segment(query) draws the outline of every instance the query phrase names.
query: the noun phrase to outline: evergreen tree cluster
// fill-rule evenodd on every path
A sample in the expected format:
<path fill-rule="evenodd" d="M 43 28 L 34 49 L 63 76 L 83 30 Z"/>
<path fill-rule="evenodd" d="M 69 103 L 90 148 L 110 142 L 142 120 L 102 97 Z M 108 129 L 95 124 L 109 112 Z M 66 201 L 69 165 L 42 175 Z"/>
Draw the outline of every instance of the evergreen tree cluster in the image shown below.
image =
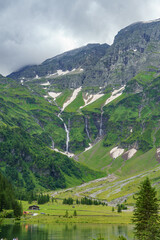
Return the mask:
<path fill-rule="evenodd" d="M 99 200 L 95 200 L 95 199 L 93 200 L 89 198 L 85 197 L 83 198 L 80 199 L 82 200 L 78 200 L 77 198 L 76 203 L 76 204 L 89 205 L 104 205 L 102 206 L 106 205 L 105 203 Z M 72 205 L 74 202 L 73 198 L 69 197 L 68 200 L 66 197 L 63 201 L 63 205 L 64 204 Z"/>
<path fill-rule="evenodd" d="M 69 197 L 67 200 L 67 198 L 63 199 L 63 204 L 65 204 L 72 205 L 73 203 L 73 198 Z"/>
<path fill-rule="evenodd" d="M 43 204 L 49 202 L 50 198 L 48 194 L 46 195 L 40 194 L 38 197 L 38 201 L 37 199 L 38 204 Z"/>
<path fill-rule="evenodd" d="M 86 205 L 104 205 L 102 206 L 107 205 L 105 203 L 99 200 L 93 199 L 95 200 L 93 200 L 89 198 L 85 197 L 81 199 L 80 203 Z"/>
<path fill-rule="evenodd" d="M 3 210 L 7 210 L 12 209 L 15 217 L 17 217 L 21 216 L 23 212 L 22 211 L 22 207 L 20 203 L 16 200 L 14 190 L 12 186 L 4 176 L 0 173 L 0 213 Z"/>
<path fill-rule="evenodd" d="M 117 204 L 117 212 L 119 212 L 119 213 L 123 210 L 127 210 L 127 206 L 124 204 Z"/>

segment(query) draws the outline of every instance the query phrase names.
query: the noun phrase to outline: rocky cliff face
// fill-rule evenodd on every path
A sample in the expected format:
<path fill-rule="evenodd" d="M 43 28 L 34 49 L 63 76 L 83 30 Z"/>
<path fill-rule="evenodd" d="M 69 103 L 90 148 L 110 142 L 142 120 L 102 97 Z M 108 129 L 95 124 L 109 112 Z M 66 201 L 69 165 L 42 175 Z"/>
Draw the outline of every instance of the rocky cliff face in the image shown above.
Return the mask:
<path fill-rule="evenodd" d="M 66 52 L 62 54 L 52 58 L 45 61 L 41 64 L 39 65 L 27 66 L 18 71 L 13 73 L 8 76 L 15 79 L 21 79 L 23 78 L 28 79 L 32 79 L 38 76 L 39 77 L 47 77 L 51 75 L 56 74 L 57 70 L 61 70 L 63 73 L 67 71 L 70 72 L 74 69 L 81 69 L 85 70 L 92 67 L 106 54 L 106 50 L 108 49 L 109 45 L 105 44 L 99 45 L 101 44 L 87 44 L 89 45 L 70 51 Z"/>
<path fill-rule="evenodd" d="M 115 38 L 113 45 L 109 48 L 106 54 L 98 63 L 95 69 L 99 69 L 102 73 L 101 78 L 104 79 L 105 84 L 112 83 L 117 83 L 124 84 L 138 73 L 147 70 L 154 68 L 159 68 L 160 64 L 160 20 L 150 22 L 141 22 L 133 24 L 123 29 L 119 32 Z"/>
<path fill-rule="evenodd" d="M 121 30 L 116 36 L 113 44 L 110 46 L 106 44 L 90 44 L 84 47 L 74 50 L 65 53 L 47 60 L 40 65 L 26 67 L 17 72 L 11 74 L 9 77 L 16 79 L 34 79 L 36 76 L 45 78 L 49 76 L 49 83 L 56 84 L 62 88 L 76 88 L 80 86 L 97 86 L 101 87 L 110 84 L 114 85 L 116 84 L 123 85 L 138 73 L 147 70 L 154 68 L 157 72 L 160 65 L 160 18 L 159 20 L 148 22 L 139 22 L 131 25 Z M 63 74 L 56 74 L 57 70 L 62 70 Z M 79 71 L 73 71 L 75 69 L 79 69 Z"/>

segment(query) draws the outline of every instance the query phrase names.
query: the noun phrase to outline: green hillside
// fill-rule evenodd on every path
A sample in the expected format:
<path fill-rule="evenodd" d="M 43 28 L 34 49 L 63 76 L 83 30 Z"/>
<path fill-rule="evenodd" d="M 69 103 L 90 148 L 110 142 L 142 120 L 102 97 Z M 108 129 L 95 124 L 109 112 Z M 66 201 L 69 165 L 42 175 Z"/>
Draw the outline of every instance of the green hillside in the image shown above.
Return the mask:
<path fill-rule="evenodd" d="M 72 94 L 73 90 L 66 90 L 56 99 L 56 103 L 50 98 L 46 99 L 42 97 L 51 91 L 51 86 L 45 89 L 39 83 L 32 88 L 33 82 L 25 85 L 18 84 L 13 80 L 1 77 L 0 82 L 0 146 L 1 150 L 0 155 L 1 160 L 0 165 L 1 172 L 11 180 L 20 192 L 37 190 L 38 191 L 49 189 L 63 188 L 79 184 L 93 179 L 111 174 L 115 174 L 118 178 L 134 176 L 135 175 L 151 169 L 159 165 L 156 152 L 158 147 L 160 147 L 160 126 L 159 122 L 160 116 L 160 77 L 153 78 L 156 72 L 152 71 L 139 74 L 128 82 L 122 95 L 111 102 L 107 105 L 103 106 L 105 101 L 111 96 L 112 88 L 104 89 L 104 95 L 96 101 L 81 109 L 80 108 L 84 103 L 82 96 L 84 89 L 79 93 L 76 98 L 65 110 L 61 115 L 62 121 L 58 116 L 61 107 Z M 128 160 L 122 155 L 115 159 L 111 156 L 110 151 L 116 146 L 124 149 L 125 152 L 132 148 L 137 148 L 137 153 Z M 64 122 L 69 130 L 69 151 L 77 154 L 76 158 L 78 162 L 66 156 L 52 150 L 51 145 L 65 153 L 66 145 L 66 134 Z M 94 145 L 90 150 L 84 152 L 85 148 L 89 146 L 89 142 Z M 100 127 L 102 127 L 103 136 L 100 136 Z"/>
<path fill-rule="evenodd" d="M 84 166 L 65 156 L 50 149 L 53 138 L 55 146 L 64 147 L 66 143 L 66 134 L 63 123 L 59 119 L 57 116 L 59 109 L 54 104 L 47 101 L 36 92 L 26 88 L 9 79 L 1 78 L 0 93 L 0 154 L 0 166 L 1 172 L 11 180 L 20 192 L 26 191 L 39 190 L 61 188 L 78 184 L 98 177 L 104 175 L 102 173 L 91 170 Z"/>
<path fill-rule="evenodd" d="M 160 121 L 159 123 L 160 115 L 160 77 L 154 78 L 155 72 L 144 72 L 132 79 L 127 85 L 124 92 L 121 96 L 110 103 L 103 108 L 104 114 L 107 119 L 105 134 L 102 140 L 95 145 L 89 150 L 83 153 L 78 156 L 79 161 L 91 168 L 103 171 L 109 174 L 113 173 L 119 176 L 129 176 L 151 169 L 159 164 L 157 157 L 156 149 L 160 146 Z M 116 145 L 124 149 L 124 153 L 131 148 L 135 148 L 139 151 L 130 159 L 126 160 L 123 155 L 115 159 L 111 158 L 110 152 Z"/>

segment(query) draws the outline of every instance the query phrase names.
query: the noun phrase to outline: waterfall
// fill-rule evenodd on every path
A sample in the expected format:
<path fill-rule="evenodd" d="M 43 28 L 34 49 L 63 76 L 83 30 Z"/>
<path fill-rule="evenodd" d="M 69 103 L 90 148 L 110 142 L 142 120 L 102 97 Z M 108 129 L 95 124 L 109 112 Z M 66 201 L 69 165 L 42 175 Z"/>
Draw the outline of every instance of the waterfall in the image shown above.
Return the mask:
<path fill-rule="evenodd" d="M 68 120 L 68 129 L 67 126 L 63 121 L 66 133 L 66 151 L 68 154 L 69 147 L 69 143 L 70 139 L 69 134 L 69 124 L 70 120 Z"/>
<path fill-rule="evenodd" d="M 50 137 L 52 144 L 50 148 L 53 150 L 55 149 L 55 144 L 51 136 Z"/>
<path fill-rule="evenodd" d="M 103 112 L 104 114 L 103 109 L 103 105 L 101 108 L 101 112 L 100 125 L 99 135 L 102 136 L 103 134 L 103 129 L 102 131 L 103 123 Z"/>
<path fill-rule="evenodd" d="M 52 139 L 52 149 L 54 150 L 55 147 L 54 142 Z"/>
<path fill-rule="evenodd" d="M 89 140 L 91 141 L 88 129 L 88 121 L 87 120 L 89 119 L 85 118 L 85 129 Z"/>
<path fill-rule="evenodd" d="M 69 140 L 70 142 L 69 133 L 69 126 L 70 120 L 68 120 L 68 129 L 66 123 L 64 121 L 61 117 L 60 114 L 61 116 L 61 111 L 58 115 L 58 118 L 63 122 L 66 134 L 66 151 L 68 154 L 69 146 Z"/>

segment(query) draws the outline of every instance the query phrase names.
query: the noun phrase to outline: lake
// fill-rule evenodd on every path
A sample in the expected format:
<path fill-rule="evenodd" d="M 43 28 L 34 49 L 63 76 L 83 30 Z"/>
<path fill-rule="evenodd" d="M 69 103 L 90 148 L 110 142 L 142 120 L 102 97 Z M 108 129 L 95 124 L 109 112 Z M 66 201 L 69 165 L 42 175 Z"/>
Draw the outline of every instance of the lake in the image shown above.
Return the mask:
<path fill-rule="evenodd" d="M 100 235 L 99 234 L 107 240 L 116 240 L 119 235 L 123 235 L 124 236 L 129 240 L 133 240 L 133 225 L 129 225 L 101 224 L 52 224 L 48 225 L 42 224 L 27 224 L 21 225 L 17 224 L 13 224 L 11 225 L 0 225 L 0 239 L 2 238 L 6 238 L 7 240 L 11 240 L 16 237 L 20 240 L 93 240 L 91 239 L 96 238 Z"/>

